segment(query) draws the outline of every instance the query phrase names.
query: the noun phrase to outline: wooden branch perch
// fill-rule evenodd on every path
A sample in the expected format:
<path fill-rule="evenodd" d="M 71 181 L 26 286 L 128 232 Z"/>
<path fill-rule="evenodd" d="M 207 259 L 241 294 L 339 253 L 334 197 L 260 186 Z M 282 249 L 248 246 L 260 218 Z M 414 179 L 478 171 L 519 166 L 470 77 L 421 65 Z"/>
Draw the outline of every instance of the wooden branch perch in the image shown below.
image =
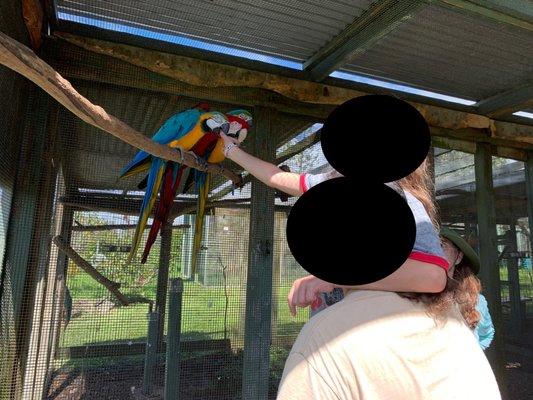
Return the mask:
<path fill-rule="evenodd" d="M 85 122 L 105 131 L 125 142 L 137 148 L 164 159 L 182 163 L 196 169 L 213 173 L 222 174 L 239 186 L 241 182 L 241 177 L 217 164 L 208 164 L 204 166 L 198 159 L 194 153 L 168 147 L 154 142 L 117 118 L 107 113 L 103 108 L 93 104 L 74 89 L 71 84 L 47 64 L 33 53 L 30 49 L 1 32 L 0 33 L 0 63 L 19 73 L 39 86 L 69 110 Z"/>
<path fill-rule="evenodd" d="M 120 287 L 120 283 L 115 282 L 108 279 L 99 272 L 88 262 L 84 259 L 70 246 L 63 241 L 62 237 L 58 235 L 53 238 L 53 243 L 75 263 L 79 267 L 89 274 L 94 279 L 112 293 L 123 306 L 128 306 L 131 302 L 118 290 Z"/>

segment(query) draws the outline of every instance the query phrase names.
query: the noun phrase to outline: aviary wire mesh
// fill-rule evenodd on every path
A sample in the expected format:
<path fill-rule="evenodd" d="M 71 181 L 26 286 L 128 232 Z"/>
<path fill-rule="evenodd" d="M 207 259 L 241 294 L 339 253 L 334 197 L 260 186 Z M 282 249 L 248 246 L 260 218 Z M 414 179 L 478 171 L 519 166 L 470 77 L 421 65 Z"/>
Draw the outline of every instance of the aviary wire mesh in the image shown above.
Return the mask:
<path fill-rule="evenodd" d="M 533 279 L 531 263 L 532 258 L 527 206 L 527 197 L 525 183 L 525 171 L 523 162 L 499 157 L 492 157 L 495 217 L 497 238 L 497 264 L 493 267 L 499 269 L 501 304 L 487 304 L 493 314 L 496 307 L 501 307 L 503 317 L 502 326 L 494 329 L 501 329 L 507 348 L 506 360 L 511 363 L 528 364 L 528 356 L 519 348 L 531 348 L 533 333 L 532 319 L 533 307 Z M 474 155 L 454 150 L 441 149 L 435 148 L 435 177 L 437 201 L 442 225 L 450 227 L 460 233 L 479 254 L 478 220 L 477 215 L 475 166 Z M 482 293 L 491 290 L 483 287 Z"/>
<path fill-rule="evenodd" d="M 245 353 L 260 353 L 262 348 L 245 348 L 246 340 L 264 334 L 266 323 L 271 335 L 269 350 L 269 397 L 274 398 L 286 357 L 295 338 L 308 317 L 307 310 L 300 310 L 297 318 L 291 318 L 285 299 L 293 281 L 306 274 L 289 253 L 285 237 L 286 218 L 293 201 L 276 200 L 262 210 L 274 217 L 268 226 L 251 220 L 251 184 L 235 192 L 221 177 L 214 177 L 212 197 L 221 203 L 210 208 L 204 224 L 203 245 L 196 276 L 191 276 L 191 252 L 195 214 L 178 212 L 196 201 L 194 192 L 178 196 L 173 222 L 156 241 L 146 264 L 125 263 L 143 193 L 137 186 L 139 179 L 117 179 L 120 170 L 132 157 L 137 149 L 80 121 L 41 91 L 11 72 L 0 68 L 0 227 L 1 282 L 0 327 L 0 399 L 140 399 L 148 378 L 151 394 L 160 396 L 164 381 L 168 310 L 168 280 L 179 277 L 184 279 L 181 328 L 180 394 L 183 399 L 241 399 L 243 375 L 257 372 L 245 370 Z M 251 48 L 264 60 L 277 57 L 300 66 L 372 5 L 374 1 L 282 1 L 249 2 L 236 10 L 231 1 L 207 2 L 148 0 L 136 2 L 94 0 L 85 2 L 62 0 L 58 2 L 60 12 L 71 13 L 70 21 L 96 22 L 105 29 L 123 18 L 125 32 L 136 34 L 146 27 L 156 33 L 150 37 L 190 45 L 195 36 L 205 39 L 209 50 L 215 45 L 236 46 L 233 55 L 242 56 Z M 150 135 L 174 112 L 189 108 L 215 89 L 195 87 L 140 69 L 131 68 L 129 63 L 86 52 L 66 43 L 58 47 L 51 39 L 44 53 L 83 95 L 142 133 Z M 531 338 L 531 252 L 523 190 L 523 166 L 496 159 L 494 166 L 497 203 L 502 298 L 509 329 L 514 341 Z M 435 179 L 442 224 L 456 228 L 475 245 L 477 238 L 474 156 L 454 150 L 435 149 Z M 315 135 L 320 126 L 297 116 L 278 115 L 276 156 L 294 172 L 319 172 L 325 161 Z M 250 238 L 266 236 L 273 232 L 271 263 L 248 277 Z M 50 241 L 57 236 L 132 303 L 123 306 L 107 288 Z M 258 293 L 267 293 L 259 307 L 271 310 L 270 320 L 255 321 L 245 302 Z M 149 328 L 149 312 L 159 312 L 162 321 L 156 325 L 155 358 L 146 357 L 147 343 L 154 337 Z M 516 230 L 516 253 L 504 243 Z M 227 112 L 235 105 L 211 103 L 212 108 Z M 10 22 L 0 4 L 1 28 Z M 195 99 L 173 94 L 193 91 Z M 241 24 L 226 24 L 228 18 L 238 20 Z M 131 89 L 148 86 L 151 90 Z M 252 321 L 254 329 L 245 328 Z"/>
<path fill-rule="evenodd" d="M 151 370 L 152 393 L 160 395 L 164 382 L 168 279 L 185 278 L 181 318 L 181 359 L 180 394 L 187 399 L 235 399 L 241 397 L 244 358 L 248 259 L 249 255 L 251 184 L 235 191 L 221 179 L 216 180 L 213 195 L 220 205 L 209 209 L 204 228 L 203 246 L 196 276 L 190 274 L 191 249 L 195 214 L 179 214 L 179 208 L 196 201 L 193 192 L 178 196 L 174 221 L 157 240 L 146 264 L 140 264 L 137 259 L 130 265 L 125 264 L 142 192 L 136 186 L 137 180 L 117 181 L 118 171 L 136 151 L 115 138 L 88 126 L 46 99 L 46 95 L 33 88 L 27 104 L 25 139 L 32 128 L 42 126 L 47 132 L 42 162 L 27 160 L 23 162 L 27 169 L 43 168 L 41 195 L 32 223 L 42 228 L 48 234 L 33 237 L 29 260 L 38 264 L 34 279 L 36 286 L 31 294 L 23 291 L 22 309 L 31 319 L 20 335 L 28 341 L 25 356 L 24 376 L 12 376 L 13 382 L 23 382 L 19 394 L 28 398 L 65 399 L 126 399 L 138 396 L 145 383 L 146 344 L 149 339 L 148 312 L 163 309 L 165 323 L 158 328 L 162 335 Z M 500 240 L 508 239 L 514 219 L 517 251 L 500 246 L 503 306 L 508 331 L 519 325 L 522 335 L 506 335 L 514 340 L 524 340 L 531 331 L 528 320 L 531 292 L 527 220 L 525 208 L 523 163 L 494 158 L 494 182 L 498 198 L 496 210 Z M 271 326 L 269 385 L 270 397 L 274 397 L 289 349 L 309 315 L 301 310 L 296 319 L 290 317 L 286 302 L 287 293 L 293 281 L 305 273 L 291 256 L 284 236 L 287 215 L 294 200 L 284 202 L 277 198 L 274 203 L 272 270 L 264 275 L 272 277 Z M 458 230 L 475 246 L 477 237 L 474 161 L 473 155 L 452 150 L 434 149 L 436 192 L 442 223 Z M 182 109 L 192 101 L 141 91 L 127 91 L 108 85 L 88 85 L 81 82 L 74 82 L 81 93 L 101 104 L 124 121 L 145 132 L 151 132 L 176 109 Z M 302 151 L 284 161 L 294 172 L 319 171 L 325 160 L 318 144 L 311 144 L 320 125 L 315 124 L 282 141 L 276 151 L 278 157 L 309 145 Z M 122 306 L 110 291 L 64 254 L 49 239 L 58 235 L 77 253 L 107 279 L 120 284 L 119 291 L 132 301 L 132 305 Z M 26 138 L 20 156 L 21 163 L 31 142 Z M 512 286 L 520 288 L 520 301 L 513 291 Z M 519 281 L 513 281 L 508 274 L 517 272 Z M 267 227 L 254 226 L 257 235 Z M 13 191 L 17 208 L 21 200 Z M 27 171 L 19 165 L 19 177 Z M 22 251 L 22 241 L 15 251 Z"/>
<path fill-rule="evenodd" d="M 136 187 L 141 178 L 118 180 L 119 171 L 137 151 L 114 137 L 89 126 L 51 101 L 33 101 L 30 97 L 26 117 L 32 112 L 42 116 L 34 121 L 45 129 L 47 192 L 50 199 L 47 210 L 38 211 L 33 222 L 46 230 L 40 245 L 33 246 L 30 254 L 40 265 L 35 280 L 38 286 L 31 296 L 27 293 L 22 301 L 31 322 L 20 335 L 28 342 L 21 395 L 27 398 L 65 399 L 128 399 L 141 393 L 145 382 L 146 344 L 149 339 L 148 313 L 159 309 L 166 315 L 158 330 L 163 334 L 152 369 L 152 393 L 160 396 L 164 381 L 165 354 L 168 311 L 168 279 L 180 277 L 185 280 L 181 316 L 181 361 L 180 392 L 183 399 L 233 399 L 241 396 L 245 334 L 251 184 L 235 190 L 220 177 L 215 177 L 213 195 L 221 205 L 209 208 L 204 227 L 203 245 L 196 275 L 191 277 L 191 253 L 195 214 L 180 214 L 179 209 L 196 203 L 195 192 L 178 195 L 174 221 L 158 238 L 145 265 L 139 263 L 139 253 L 132 264 L 125 265 L 143 192 Z M 296 319 L 290 316 L 286 300 L 291 283 L 306 272 L 292 258 L 285 239 L 285 223 L 293 200 L 282 201 L 278 198 L 272 206 L 274 210 L 269 393 L 274 398 L 288 352 L 298 332 L 308 318 L 307 310 L 300 311 Z M 73 81 L 73 85 L 85 96 L 135 128 L 149 135 L 170 115 L 194 104 L 193 100 L 151 92 L 127 90 L 109 85 Z M 50 241 L 56 236 L 116 287 L 132 304 L 125 306 L 101 283 Z M 319 125 L 306 129 L 309 123 L 293 123 L 290 143 L 280 134 L 278 154 L 289 154 L 317 131 Z M 315 146 L 285 160 L 294 172 L 310 169 L 323 159 L 319 146 Z M 211 104 L 212 108 L 227 111 L 232 105 Z M 47 95 L 36 88 L 33 92 L 38 99 L 47 99 Z M 258 233 L 269 227 L 255 226 Z M 147 236 L 147 230 L 141 243 L 141 251 Z M 32 159 L 23 161 L 31 168 Z"/>

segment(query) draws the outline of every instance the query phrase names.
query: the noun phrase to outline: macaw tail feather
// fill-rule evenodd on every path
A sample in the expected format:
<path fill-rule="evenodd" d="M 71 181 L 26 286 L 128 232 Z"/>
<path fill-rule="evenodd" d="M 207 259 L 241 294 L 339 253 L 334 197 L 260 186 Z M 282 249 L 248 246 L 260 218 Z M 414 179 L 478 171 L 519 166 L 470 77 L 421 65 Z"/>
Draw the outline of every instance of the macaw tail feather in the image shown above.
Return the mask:
<path fill-rule="evenodd" d="M 131 262 L 139 246 L 140 241 L 157 197 L 162 180 L 162 178 L 165 168 L 165 161 L 158 158 L 154 158 L 151 165 L 148 177 L 148 183 L 143 200 L 135 232 L 133 238 L 132 247 L 126 262 L 128 264 Z"/>
<path fill-rule="evenodd" d="M 149 170 L 151 163 L 152 155 L 143 151 L 139 151 L 135 156 L 122 170 L 120 174 L 119 178 L 125 178 L 136 174 L 145 171 Z"/>
<path fill-rule="evenodd" d="M 147 172 L 150 168 L 151 163 L 149 158 L 142 162 L 142 163 L 138 164 L 119 177 L 122 178 L 126 178 L 139 174 Z"/>
<path fill-rule="evenodd" d="M 175 198 L 185 166 L 180 166 L 174 163 L 168 163 L 167 167 L 165 171 L 161 188 L 160 199 L 145 246 L 141 260 L 141 263 L 145 263 L 148 257 L 151 248 L 155 242 L 157 235 L 161 229 L 162 225 L 166 223 L 173 206 Z"/>
<path fill-rule="evenodd" d="M 192 252 L 191 257 L 191 276 L 194 276 L 196 270 L 196 266 L 201 248 L 203 232 L 203 226 L 205 214 L 205 210 L 209 192 L 210 190 L 210 176 L 204 173 L 202 174 L 205 176 L 199 177 L 202 183 L 199 187 L 196 217 Z"/>
<path fill-rule="evenodd" d="M 195 175 L 196 189 L 199 194 L 201 190 L 204 186 L 207 179 L 207 173 L 202 171 L 196 170 L 195 171 Z"/>

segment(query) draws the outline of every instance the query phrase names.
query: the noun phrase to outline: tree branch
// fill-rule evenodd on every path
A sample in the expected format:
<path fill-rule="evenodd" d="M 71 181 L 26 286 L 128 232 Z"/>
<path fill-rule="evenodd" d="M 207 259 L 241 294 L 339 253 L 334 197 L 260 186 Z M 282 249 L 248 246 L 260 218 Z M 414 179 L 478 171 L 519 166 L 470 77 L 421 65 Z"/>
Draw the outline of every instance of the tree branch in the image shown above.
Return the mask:
<path fill-rule="evenodd" d="M 194 153 L 168 147 L 154 142 L 117 118 L 107 113 L 103 108 L 93 104 L 74 89 L 71 84 L 47 64 L 33 53 L 30 49 L 1 32 L 0 33 L 0 63 L 19 73 L 39 86 L 74 114 L 87 123 L 105 131 L 125 142 L 137 148 L 145 151 L 157 157 L 181 163 L 201 171 L 222 174 L 239 186 L 242 180 L 240 176 L 217 164 L 209 164 L 205 166 L 199 163 Z"/>
<path fill-rule="evenodd" d="M 135 301 L 131 301 L 118 290 L 120 287 L 120 283 L 109 280 L 98 271 L 88 262 L 84 259 L 70 246 L 63 241 L 62 237 L 58 235 L 53 238 L 53 243 L 57 246 L 59 250 L 66 254 L 73 262 L 114 295 L 121 305 L 127 306 L 134 302 L 150 302 L 146 299 L 135 299 Z"/>

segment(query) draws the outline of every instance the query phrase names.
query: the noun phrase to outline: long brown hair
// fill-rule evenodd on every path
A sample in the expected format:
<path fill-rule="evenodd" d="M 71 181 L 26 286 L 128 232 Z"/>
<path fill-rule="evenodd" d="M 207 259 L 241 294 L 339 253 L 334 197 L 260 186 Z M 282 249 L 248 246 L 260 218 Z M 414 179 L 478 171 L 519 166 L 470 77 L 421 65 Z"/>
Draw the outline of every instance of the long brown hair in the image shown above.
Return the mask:
<path fill-rule="evenodd" d="M 433 191 L 434 193 L 434 185 L 432 177 L 430 173 L 430 164 L 427 157 L 422 164 L 413 172 L 409 175 L 397 181 L 397 184 L 404 190 L 409 192 L 421 202 L 436 228 L 438 230 L 438 222 L 437 209 L 434 200 Z"/>
<path fill-rule="evenodd" d="M 456 267 L 452 278 L 447 277 L 446 285 L 443 291 L 439 293 L 424 293 L 404 292 L 398 293 L 400 296 L 416 302 L 420 302 L 424 304 L 430 314 L 439 319 L 445 316 L 456 303 L 460 312 L 468 325 L 473 329 L 480 320 L 480 315 L 476 308 L 481 286 L 479 279 L 474 275 L 467 259 L 464 258 Z M 434 199 L 434 184 L 430 172 L 428 159 L 426 159 L 417 170 L 397 182 L 402 189 L 409 192 L 421 202 L 437 230 L 438 230 L 438 217 L 437 208 Z"/>
<path fill-rule="evenodd" d="M 468 260 L 464 259 L 456 267 L 454 271 L 453 278 L 457 283 L 454 295 L 454 299 L 458 306 L 462 316 L 469 327 L 473 329 L 477 326 L 481 318 L 481 315 L 476 308 L 481 290 L 481 281 L 475 276 Z"/>
<path fill-rule="evenodd" d="M 444 319 L 452 308 L 456 304 L 461 315 L 467 324 L 471 329 L 475 328 L 481 319 L 481 315 L 476 309 L 481 286 L 479 279 L 473 274 L 471 269 L 465 265 L 455 269 L 453 278 L 447 277 L 446 285 L 443 291 L 439 293 L 425 293 L 403 292 L 398 293 L 399 296 L 415 302 L 419 302 L 425 305 L 428 313 L 438 320 Z"/>

